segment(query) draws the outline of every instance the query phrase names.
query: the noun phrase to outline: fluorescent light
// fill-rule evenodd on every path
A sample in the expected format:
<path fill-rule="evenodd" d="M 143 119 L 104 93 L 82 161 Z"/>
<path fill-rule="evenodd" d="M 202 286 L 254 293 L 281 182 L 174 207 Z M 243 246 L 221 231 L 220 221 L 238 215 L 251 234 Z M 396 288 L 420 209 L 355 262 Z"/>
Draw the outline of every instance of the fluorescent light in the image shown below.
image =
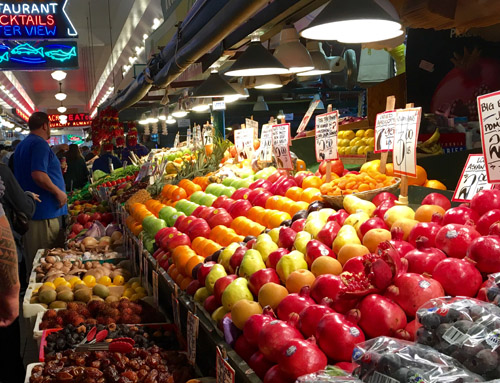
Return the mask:
<path fill-rule="evenodd" d="M 57 81 L 61 81 L 65 79 L 67 75 L 67 73 L 61 70 L 57 70 L 53 72 L 52 71 L 51 76 L 52 78 Z"/>
<path fill-rule="evenodd" d="M 145 49 L 143 48 L 145 47 L 141 46 L 142 47 L 136 46 L 134 49 L 137 55 L 138 55 Z"/>
<path fill-rule="evenodd" d="M 20 127 L 16 127 L 14 130 L 17 132 L 21 132 L 22 130 L 22 128 Z"/>
<path fill-rule="evenodd" d="M 67 97 L 68 96 L 64 93 L 60 92 L 55 95 L 55 98 L 60 101 L 64 101 Z"/>
<path fill-rule="evenodd" d="M 65 113 L 67 110 L 67 108 L 63 106 L 61 106 L 57 108 L 57 111 L 60 113 Z"/>
<path fill-rule="evenodd" d="M 342 0 L 332 0 L 310 24 L 310 25 L 301 32 L 301 35 L 306 38 L 316 40 L 336 40 L 343 43 L 366 43 L 390 39 L 402 35 L 403 31 L 397 12 L 389 0 L 359 0 L 355 2 Z"/>
<path fill-rule="evenodd" d="M 147 40 L 148 37 L 150 37 L 146 34 L 143 35 L 143 40 Z"/>

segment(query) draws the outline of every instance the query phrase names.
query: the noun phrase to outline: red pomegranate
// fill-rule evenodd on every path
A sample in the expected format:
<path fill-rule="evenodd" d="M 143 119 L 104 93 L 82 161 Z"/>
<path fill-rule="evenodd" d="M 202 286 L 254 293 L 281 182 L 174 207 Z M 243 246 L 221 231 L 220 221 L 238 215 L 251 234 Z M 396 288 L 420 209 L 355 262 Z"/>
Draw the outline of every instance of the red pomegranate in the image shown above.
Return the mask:
<path fill-rule="evenodd" d="M 389 287 L 384 295 L 398 304 L 405 312 L 409 317 L 414 318 L 419 307 L 431 299 L 444 296 L 444 290 L 440 283 L 433 279 L 425 277 L 421 275 L 413 273 L 405 273 L 395 279 L 393 285 Z"/>
<path fill-rule="evenodd" d="M 315 304 L 314 300 L 310 296 L 310 290 L 309 286 L 304 286 L 299 293 L 290 294 L 283 299 L 279 304 L 277 308 L 277 315 L 279 319 L 284 320 L 289 320 L 290 314 L 295 313 L 299 314 L 304 308 L 310 305 Z"/>
<path fill-rule="evenodd" d="M 425 237 L 419 237 L 416 243 L 417 248 L 409 252 L 405 255 L 405 258 L 408 262 L 408 272 L 420 274 L 426 273 L 431 275 L 436 265 L 442 260 L 446 259 L 446 255 L 440 250 L 430 245 L 428 239 Z"/>
<path fill-rule="evenodd" d="M 317 277 L 313 283 L 311 287 L 311 295 L 314 300 L 319 303 L 326 297 L 331 299 L 334 302 L 338 301 L 345 290 L 345 286 L 342 281 L 340 277 L 330 274 L 324 274 Z"/>
<path fill-rule="evenodd" d="M 391 235 L 392 239 L 389 241 L 393 247 L 397 250 L 401 258 L 402 258 L 410 251 L 414 249 L 414 246 L 408 242 L 403 240 L 404 234 L 403 229 L 400 227 L 393 227 L 391 230 Z"/>
<path fill-rule="evenodd" d="M 458 258 L 464 258 L 468 248 L 473 240 L 481 236 L 472 226 L 459 224 L 447 224 L 438 231 L 435 241 L 436 247 L 446 253 L 449 257 Z"/>
<path fill-rule="evenodd" d="M 325 304 L 314 304 L 304 308 L 299 315 L 299 320 L 298 325 L 300 330 L 305 337 L 310 337 L 316 334 L 316 329 L 319 322 L 325 315 L 330 314 L 335 312 L 334 310 Z"/>
<path fill-rule="evenodd" d="M 351 360 L 353 350 L 356 344 L 360 343 L 365 341 L 365 337 L 360 328 L 351 322 L 341 318 L 338 314 L 328 314 L 322 318 L 317 327 L 316 337 L 320 348 L 328 357 L 335 361 L 343 361 L 347 362 Z"/>
<path fill-rule="evenodd" d="M 233 347 L 236 352 L 241 358 L 247 362 L 248 362 L 250 358 L 254 353 L 258 351 L 258 347 L 255 345 L 251 345 L 242 334 L 241 334 L 235 342 Z"/>
<path fill-rule="evenodd" d="M 422 200 L 421 205 L 434 205 L 441 206 L 445 211 L 451 208 L 451 203 L 449 199 L 443 195 L 439 193 L 430 193 Z"/>
<path fill-rule="evenodd" d="M 266 374 L 264 378 L 263 383 L 293 383 L 295 380 L 282 372 L 279 367 L 278 365 L 275 365 L 269 369 Z"/>
<path fill-rule="evenodd" d="M 481 274 L 472 262 L 463 259 L 447 258 L 437 264 L 432 274 L 432 278 L 438 281 L 444 289 L 447 295 L 456 296 L 461 296 L 474 297 L 477 293 L 482 283 L 482 278 Z"/>
<path fill-rule="evenodd" d="M 314 338 L 313 337 L 306 340 L 296 339 L 292 340 L 288 343 L 287 347 L 282 350 L 279 359 L 279 368 L 284 373 L 295 379 L 301 376 L 322 370 L 326 367 L 328 361 L 326 356 L 318 347 Z"/>
<path fill-rule="evenodd" d="M 431 248 L 435 246 L 435 238 L 438 232 L 441 227 L 442 217 L 438 214 L 434 214 L 431 222 L 420 222 L 415 225 L 408 236 L 407 240 L 411 245 L 416 246 L 416 242 L 419 237 L 426 237 L 428 240 L 428 244 Z"/>
<path fill-rule="evenodd" d="M 479 215 L 475 211 L 468 207 L 463 206 L 459 206 L 450 209 L 445 212 L 442 223 L 444 225 L 456 223 L 454 224 L 460 224 L 464 225 L 468 222 L 472 221 L 475 224 L 479 219 Z"/>
<path fill-rule="evenodd" d="M 404 329 L 407 324 L 406 315 L 404 311 L 395 303 L 386 297 L 376 294 L 371 294 L 364 298 L 360 303 L 356 309 L 352 310 L 347 314 L 346 319 L 352 318 L 356 318 L 357 324 L 369 338 L 374 338 L 380 336 L 394 336 L 397 330 Z"/>
<path fill-rule="evenodd" d="M 475 211 L 480 217 L 487 213 L 493 210 L 500 209 L 500 190 L 494 189 L 492 190 L 482 190 L 475 194 L 470 203 L 471 209 Z"/>
<path fill-rule="evenodd" d="M 297 339 L 303 339 L 303 337 L 298 329 L 291 324 L 280 320 L 274 320 L 264 326 L 260 332 L 258 344 L 260 352 L 268 359 L 276 363 L 278 362 L 278 357 L 281 351 L 287 344 L 290 340 Z"/>
<path fill-rule="evenodd" d="M 274 314 L 270 306 L 265 306 L 262 314 L 255 314 L 251 316 L 245 323 L 243 330 L 243 335 L 249 344 L 256 346 L 258 345 L 259 335 L 260 332 L 265 325 L 275 320 Z"/>
<path fill-rule="evenodd" d="M 490 231 L 490 227 L 495 223 L 500 221 L 500 209 L 494 209 L 485 213 L 481 216 L 477 222 L 476 226 L 476 230 L 482 235 L 488 235 Z"/>
<path fill-rule="evenodd" d="M 248 361 L 248 365 L 253 369 L 256 374 L 261 380 L 263 379 L 270 368 L 273 367 L 274 363 L 267 359 L 265 357 L 261 352 L 257 351 L 252 355 Z"/>
<path fill-rule="evenodd" d="M 491 235 L 474 239 L 467 250 L 467 254 L 466 257 L 473 262 L 478 270 L 483 273 L 488 274 L 500 272 L 500 237 Z"/>

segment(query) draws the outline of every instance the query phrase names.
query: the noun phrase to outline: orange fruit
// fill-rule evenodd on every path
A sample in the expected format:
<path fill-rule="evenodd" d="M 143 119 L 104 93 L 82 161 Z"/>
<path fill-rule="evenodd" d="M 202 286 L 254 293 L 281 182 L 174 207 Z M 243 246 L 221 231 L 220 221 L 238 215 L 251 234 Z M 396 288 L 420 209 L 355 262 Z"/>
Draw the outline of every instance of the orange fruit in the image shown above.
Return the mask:
<path fill-rule="evenodd" d="M 312 263 L 311 267 L 311 271 L 314 275 L 316 277 L 320 275 L 328 274 L 339 275 L 342 271 L 342 266 L 339 261 L 332 257 L 323 255 L 315 259 Z"/>
<path fill-rule="evenodd" d="M 311 271 L 303 269 L 298 270 L 294 271 L 287 277 L 285 285 L 289 293 L 298 293 L 302 287 L 307 286 L 311 286 L 315 280 L 315 275 Z"/>
<path fill-rule="evenodd" d="M 365 233 L 362 243 L 370 252 L 375 253 L 379 244 L 385 241 L 391 240 L 391 231 L 384 229 L 376 228 L 372 229 Z"/>
<path fill-rule="evenodd" d="M 396 227 L 398 227 L 402 229 L 404 234 L 402 239 L 406 241 L 410 233 L 413 228 L 418 222 L 417 220 L 408 218 L 400 218 L 395 221 L 391 227 L 391 230 Z"/>
<path fill-rule="evenodd" d="M 185 277 L 181 282 L 179 285 L 180 289 L 184 291 L 186 290 L 188 286 L 192 281 L 193 279 L 190 277 Z"/>
<path fill-rule="evenodd" d="M 420 166 L 417 165 L 417 170 L 416 175 L 418 175 L 414 178 L 412 177 L 408 177 L 408 185 L 413 185 L 422 186 L 426 183 L 427 179 L 427 174 L 424 168 Z"/>
<path fill-rule="evenodd" d="M 301 200 L 308 203 L 311 203 L 317 200 L 322 200 L 322 197 L 321 192 L 319 189 L 312 187 L 308 188 L 306 188 L 301 195 Z"/>
<path fill-rule="evenodd" d="M 318 189 L 323 183 L 320 177 L 316 176 L 308 176 L 303 179 L 302 186 L 303 189 L 312 188 L 316 188 Z"/>
<path fill-rule="evenodd" d="M 262 307 L 269 305 L 274 311 L 279 304 L 285 297 L 289 295 L 288 290 L 282 285 L 270 282 L 263 285 L 260 289 L 258 293 L 258 301 Z"/>
<path fill-rule="evenodd" d="M 185 278 L 182 274 L 179 273 L 179 274 L 175 280 L 176 284 L 179 286 L 181 286 L 182 282 Z"/>
<path fill-rule="evenodd" d="M 445 211 L 441 206 L 433 205 L 422 205 L 415 211 L 415 215 L 414 219 L 420 222 L 431 222 L 433 214 L 436 213 L 440 214 L 442 217 L 445 213 Z"/>
<path fill-rule="evenodd" d="M 192 276 L 192 272 L 195 266 L 196 266 L 199 264 L 204 262 L 204 258 L 202 256 L 196 255 L 194 256 L 192 256 L 188 261 L 185 266 L 185 274 L 188 276 Z"/>
<path fill-rule="evenodd" d="M 424 185 L 424 187 L 436 189 L 441 190 L 447 190 L 446 186 L 444 184 L 437 180 L 427 180 L 427 181 Z"/>
<path fill-rule="evenodd" d="M 245 299 L 241 299 L 234 304 L 231 309 L 231 318 L 234 325 L 238 328 L 242 330 L 246 322 L 252 315 L 257 314 L 262 314 L 262 308 L 258 302 L 252 301 Z"/>
<path fill-rule="evenodd" d="M 259 206 L 255 206 L 248 210 L 247 217 L 248 218 L 253 221 L 256 222 L 258 222 L 258 218 L 261 217 L 265 209 L 263 207 Z"/>
<path fill-rule="evenodd" d="M 175 265 L 176 264 L 171 264 L 167 270 L 167 273 L 170 277 L 172 272 L 176 267 L 175 266 Z"/>
<path fill-rule="evenodd" d="M 285 194 L 286 197 L 291 199 L 294 201 L 299 201 L 300 199 L 300 197 L 303 191 L 303 189 L 297 186 L 295 186 L 288 189 Z"/>
<path fill-rule="evenodd" d="M 355 257 L 362 256 L 363 256 L 370 253 L 370 252 L 366 246 L 359 244 L 347 244 L 343 246 L 342 247 L 337 256 L 337 260 L 343 265 L 350 259 Z"/>
<path fill-rule="evenodd" d="M 173 265 L 174 267 L 171 272 L 170 275 L 171 279 L 172 278 L 175 282 L 177 278 L 180 274 L 176 267 L 174 266 L 176 265 Z"/>

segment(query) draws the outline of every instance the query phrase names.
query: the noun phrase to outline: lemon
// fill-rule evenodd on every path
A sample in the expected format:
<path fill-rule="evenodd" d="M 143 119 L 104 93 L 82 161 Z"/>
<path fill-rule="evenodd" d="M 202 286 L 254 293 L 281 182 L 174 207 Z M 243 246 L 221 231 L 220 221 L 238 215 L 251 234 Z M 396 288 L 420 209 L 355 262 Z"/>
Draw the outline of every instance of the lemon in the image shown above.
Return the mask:
<path fill-rule="evenodd" d="M 344 138 L 351 140 L 356 136 L 354 132 L 350 130 L 346 130 L 348 131 L 345 131 Z"/>
<path fill-rule="evenodd" d="M 123 285 L 124 283 L 124 277 L 120 275 L 117 275 L 113 280 L 113 284 L 119 286 Z"/>
<path fill-rule="evenodd" d="M 372 137 L 374 137 L 374 129 L 367 129 L 365 132 L 364 136 L 367 138 Z"/>
<path fill-rule="evenodd" d="M 344 132 L 346 131 L 339 131 L 338 133 L 338 137 L 339 139 L 343 139 L 345 134 Z"/>
<path fill-rule="evenodd" d="M 131 288 L 135 290 L 136 288 L 141 287 L 141 286 L 140 282 L 133 282 L 131 286 Z"/>
<path fill-rule="evenodd" d="M 367 145 L 366 139 L 365 138 L 361 138 L 358 142 L 359 145 L 363 146 Z"/>
<path fill-rule="evenodd" d="M 52 282 L 45 282 L 43 285 L 51 288 L 55 290 L 56 288 L 55 284 Z"/>
<path fill-rule="evenodd" d="M 61 284 L 67 281 L 62 277 L 58 277 L 54 279 L 53 283 L 56 288 Z"/>
<path fill-rule="evenodd" d="M 339 155 L 345 155 L 346 148 L 344 147 L 339 147 L 338 150 Z"/>
<path fill-rule="evenodd" d="M 110 277 L 108 276 L 103 276 L 99 279 L 98 283 L 103 285 L 105 286 L 109 286 L 111 283 L 112 282 Z"/>
<path fill-rule="evenodd" d="M 357 155 L 359 148 L 359 146 L 354 146 L 350 148 L 350 150 L 349 154 L 352 155 Z"/>
<path fill-rule="evenodd" d="M 367 145 L 372 146 L 374 146 L 374 139 L 375 141 L 374 137 L 368 137 L 370 138 L 366 138 L 365 140 L 367 144 Z"/>
<path fill-rule="evenodd" d="M 135 293 L 136 292 L 132 289 L 131 288 L 127 288 L 123 293 L 123 297 L 129 298 L 130 299 Z"/>
<path fill-rule="evenodd" d="M 359 141 L 359 138 L 355 137 L 357 138 L 355 138 L 351 140 L 350 141 L 349 146 L 351 147 L 356 146 L 358 141 Z"/>
<path fill-rule="evenodd" d="M 138 294 L 133 294 L 130 298 L 131 301 L 136 301 L 140 299 L 140 295 Z"/>
<path fill-rule="evenodd" d="M 364 137 L 365 133 L 365 130 L 363 129 L 361 129 L 357 131 L 355 135 L 357 136 L 355 137 Z"/>
<path fill-rule="evenodd" d="M 366 149 L 364 149 L 368 147 L 365 146 L 360 146 L 357 153 L 358 155 L 362 155 L 366 154 Z"/>
<path fill-rule="evenodd" d="M 343 139 L 342 142 L 343 140 L 343 145 L 344 147 L 348 147 L 350 144 L 351 140 L 347 139 Z"/>
<path fill-rule="evenodd" d="M 146 293 L 146 289 L 144 287 L 140 286 L 140 287 L 135 288 L 135 292 L 138 293 Z"/>
<path fill-rule="evenodd" d="M 79 280 L 81 282 L 80 278 L 79 278 L 75 276 L 73 277 L 69 280 L 69 282 L 72 288 Z"/>
<path fill-rule="evenodd" d="M 83 278 L 83 282 L 89 287 L 94 287 L 96 284 L 96 280 L 94 276 L 92 275 L 88 275 Z"/>

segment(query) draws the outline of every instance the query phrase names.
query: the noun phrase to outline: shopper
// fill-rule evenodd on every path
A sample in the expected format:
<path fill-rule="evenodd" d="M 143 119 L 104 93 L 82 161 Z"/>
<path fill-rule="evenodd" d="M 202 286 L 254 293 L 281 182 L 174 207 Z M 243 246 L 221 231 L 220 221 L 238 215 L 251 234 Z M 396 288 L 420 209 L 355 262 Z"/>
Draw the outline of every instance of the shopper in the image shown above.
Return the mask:
<path fill-rule="evenodd" d="M 62 247 L 64 243 L 63 217 L 68 214 L 67 205 L 67 196 L 65 192 L 65 185 L 60 162 L 46 141 L 50 138 L 50 122 L 47 114 L 42 112 L 36 112 L 31 115 L 28 124 L 30 133 L 17 147 L 14 153 L 14 174 L 24 191 L 31 191 L 39 195 L 41 202 L 37 202 L 36 210 L 29 224 L 29 229 L 25 236 L 26 262 L 27 270 L 31 270 L 34 256 L 39 249 Z"/>
<path fill-rule="evenodd" d="M 149 149 L 142 145 L 138 143 L 136 135 L 128 135 L 126 139 L 126 144 L 127 144 L 125 148 L 122 152 L 122 160 L 123 162 L 127 161 L 127 165 L 132 163 L 132 153 L 134 153 L 137 157 L 141 157 L 145 156 L 149 153 Z"/>
<path fill-rule="evenodd" d="M 149 151 L 153 149 L 156 149 L 157 147 L 156 143 L 151 140 L 151 135 L 146 135 L 145 133 L 142 137 L 142 140 L 143 144 Z"/>
<path fill-rule="evenodd" d="M 75 144 L 71 144 L 67 153 L 66 154 L 67 169 L 64 175 L 64 179 L 66 184 L 66 190 L 71 191 L 82 188 L 88 181 L 89 172 L 85 161 L 80 151 L 79 147 Z"/>
<path fill-rule="evenodd" d="M 122 164 L 118 157 L 113 154 L 113 145 L 110 143 L 105 143 L 102 147 L 101 153 L 99 157 L 94 162 L 92 168 L 92 172 L 99 170 L 109 174 L 113 170 L 122 167 Z"/>
<path fill-rule="evenodd" d="M 100 146 L 98 145 L 93 145 L 91 149 L 88 154 L 84 156 L 84 158 L 87 164 L 91 164 L 94 160 L 98 158 L 100 150 Z"/>

